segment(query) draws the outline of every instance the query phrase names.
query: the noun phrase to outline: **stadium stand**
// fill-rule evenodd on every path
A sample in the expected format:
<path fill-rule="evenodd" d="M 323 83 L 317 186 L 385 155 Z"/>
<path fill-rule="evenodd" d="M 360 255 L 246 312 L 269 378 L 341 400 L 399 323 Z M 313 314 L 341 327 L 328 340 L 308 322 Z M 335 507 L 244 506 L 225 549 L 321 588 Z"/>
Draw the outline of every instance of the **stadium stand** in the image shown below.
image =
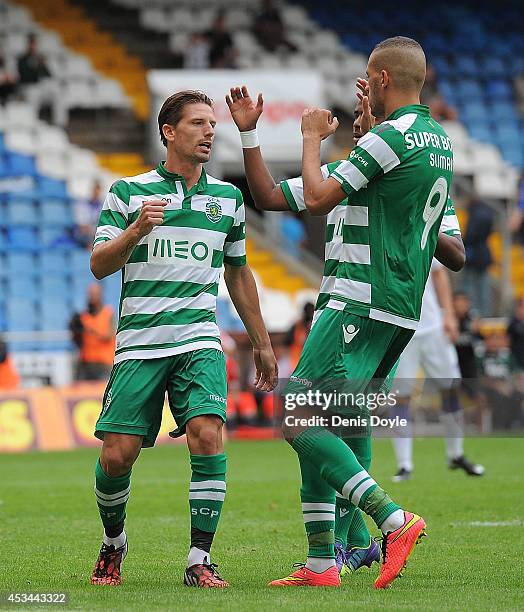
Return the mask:
<path fill-rule="evenodd" d="M 89 278 L 88 253 L 75 245 L 71 237 L 74 220 L 72 202 L 88 196 L 94 180 L 100 179 L 105 190 L 115 177 L 136 174 L 145 170 L 143 128 L 149 109 L 145 77 L 148 68 L 177 66 L 192 32 L 209 29 L 218 9 L 225 10 L 226 23 L 233 36 L 239 68 L 316 69 L 324 76 L 326 98 L 331 106 L 352 114 L 354 99 L 350 92 L 356 77 L 365 74 L 367 52 L 378 40 L 401 31 L 421 40 L 436 71 L 439 91 L 458 111 L 459 120 L 445 122 L 445 128 L 454 142 L 456 174 L 460 183 L 503 211 L 514 197 L 523 160 L 524 124 L 513 99 L 512 76 L 522 69 L 522 25 L 511 3 L 501 8 L 501 22 L 492 28 L 485 10 L 468 1 L 436 17 L 429 7 L 422 7 L 409 0 L 398 13 L 381 0 L 366 12 L 368 23 L 359 22 L 358 30 L 351 26 L 352 11 L 340 13 L 334 0 L 279 4 L 289 43 L 297 50 L 265 51 L 253 33 L 253 23 L 260 4 L 257 0 L 236 0 L 229 2 L 204 2 L 157 0 L 149 3 L 133 0 L 20 0 L 16 3 L 0 0 L 0 48 L 11 66 L 24 49 L 29 32 L 35 33 L 60 92 L 59 101 L 65 106 L 68 126 L 50 125 L 40 120 L 30 96 L 0 107 L 0 210 L 0 331 L 48 333 L 66 329 L 68 317 L 82 306 Z M 248 255 L 262 288 L 262 306 L 275 332 L 287 329 L 304 301 L 315 296 L 310 279 L 299 275 L 278 253 L 275 246 L 256 238 L 248 242 Z M 111 107 L 117 112 L 134 113 L 137 123 L 107 133 L 108 148 L 97 148 L 106 127 L 91 130 L 81 114 L 76 122 L 74 112 Z M 495 259 L 494 275 L 501 277 L 504 254 L 510 252 L 515 294 L 524 295 L 524 259 L 519 245 L 508 251 L 504 236 L 496 232 L 490 242 Z M 218 315 L 226 330 L 238 330 L 240 324 L 222 285 L 219 296 Z M 12 350 L 71 348 L 66 334 L 59 340 L 11 342 Z M 104 280 L 107 302 L 118 305 L 119 276 Z M 127 149 L 111 148 L 114 137 L 135 132 L 135 144 Z M 490 58 L 483 58 L 479 41 L 490 40 Z M 91 140 L 79 138 L 82 122 L 92 134 Z M 113 113 L 104 120 L 116 121 Z"/>

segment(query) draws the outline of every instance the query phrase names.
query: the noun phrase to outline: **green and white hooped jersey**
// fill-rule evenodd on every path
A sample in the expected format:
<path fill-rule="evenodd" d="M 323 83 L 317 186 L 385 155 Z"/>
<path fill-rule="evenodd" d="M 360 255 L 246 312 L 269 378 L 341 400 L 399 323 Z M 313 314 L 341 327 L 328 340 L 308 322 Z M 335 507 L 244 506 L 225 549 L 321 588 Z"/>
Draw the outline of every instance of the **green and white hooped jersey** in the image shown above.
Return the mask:
<path fill-rule="evenodd" d="M 95 236 L 94 247 L 101 242 L 117 237 L 138 218 L 143 202 L 160 199 L 166 201 L 163 224 L 156 227 L 136 245 L 122 271 L 122 286 L 116 342 L 115 363 L 130 359 L 152 359 L 207 348 L 221 349 L 219 331 L 215 316 L 218 285 L 224 263 L 242 267 L 246 262 L 245 237 L 245 211 L 241 191 L 233 185 L 211 177 L 203 170 L 198 183 L 188 191 L 183 177 L 167 171 L 162 162 L 155 170 L 133 177 L 124 178 L 114 183 L 104 202 Z"/>
<path fill-rule="evenodd" d="M 406 247 L 410 243 L 403 237 L 410 230 L 402 218 L 395 219 L 395 212 L 403 205 L 395 206 L 395 198 L 402 198 L 402 189 L 395 195 L 396 183 L 392 186 L 386 197 L 389 207 L 387 217 L 392 219 L 391 226 L 394 231 L 383 237 L 378 229 L 370 226 L 370 208 L 378 210 L 386 204 L 383 200 L 376 208 L 371 202 L 370 185 L 358 192 L 353 191 L 348 199 L 343 201 L 330 212 L 327 219 L 324 273 L 316 306 L 316 319 L 324 307 L 329 304 L 331 308 L 346 308 L 356 314 L 394 323 L 415 330 L 420 314 L 420 304 L 436 243 L 438 232 L 450 234 L 460 234 L 460 229 L 453 205 L 448 193 L 451 177 L 445 176 L 444 180 L 448 180 L 444 203 L 440 191 L 436 193 L 434 198 L 427 198 L 423 212 L 427 219 L 423 226 L 433 230 L 430 246 L 426 235 L 426 253 L 430 253 L 427 272 L 422 277 L 418 263 L 408 261 L 408 269 L 413 269 L 413 279 L 404 279 L 401 268 L 390 264 L 401 262 L 401 252 L 420 258 L 421 246 L 418 251 Z M 297 211 L 305 209 L 302 179 L 296 178 L 281 182 L 282 190 L 291 209 Z M 429 164 L 440 164 L 447 168 L 452 162 L 451 144 L 443 131 L 429 116 L 426 107 L 417 105 L 406 109 L 422 109 L 427 121 L 439 128 L 438 134 L 442 150 L 449 152 L 445 160 L 436 157 L 434 152 L 429 159 Z M 399 296 L 398 302 L 401 306 L 400 315 L 398 307 L 379 311 L 373 305 L 382 303 L 389 297 L 380 293 L 379 275 L 385 276 L 384 267 L 387 271 L 388 290 Z M 343 172 L 347 162 L 337 161 L 322 167 L 322 173 L 325 179 L 331 173 Z M 373 265 L 373 253 L 381 251 L 382 242 L 391 247 L 385 254 L 391 256 L 389 261 L 377 262 Z M 429 136 L 412 136 L 409 131 L 406 148 L 410 152 L 410 141 L 424 146 L 427 139 L 436 141 Z M 385 213 L 371 213 L 371 226 L 374 222 L 381 230 L 385 229 L 384 219 Z M 407 305 L 410 296 L 403 296 L 399 288 L 411 285 L 419 287 L 418 292 L 410 291 L 414 304 Z M 350 299 L 341 294 L 341 287 L 349 289 Z M 366 146 L 363 136 L 354 152 Z M 384 172 L 377 169 L 378 164 L 372 157 L 378 176 L 383 176 Z M 378 156 L 377 148 L 373 136 L 371 149 Z M 394 274 L 400 274 L 399 284 L 395 287 Z M 420 223 L 415 223 L 415 232 L 420 231 Z M 359 289 L 365 291 L 364 295 L 354 293 Z M 408 318 L 411 312 L 417 312 L 416 317 Z M 376 241 L 380 249 L 372 248 Z M 422 244 L 422 234 L 417 243 Z M 359 302 L 355 297 L 365 298 Z M 355 156 L 352 151 L 349 161 Z M 395 130 L 403 139 L 403 134 Z"/>

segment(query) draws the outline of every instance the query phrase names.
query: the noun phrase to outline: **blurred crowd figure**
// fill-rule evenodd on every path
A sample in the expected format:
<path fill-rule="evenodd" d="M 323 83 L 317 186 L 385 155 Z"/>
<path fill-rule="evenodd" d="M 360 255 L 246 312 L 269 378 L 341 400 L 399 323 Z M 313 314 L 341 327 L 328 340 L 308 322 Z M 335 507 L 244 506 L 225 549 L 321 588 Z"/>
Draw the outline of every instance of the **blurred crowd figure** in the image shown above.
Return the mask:
<path fill-rule="evenodd" d="M 51 73 L 48 67 L 44 56 L 39 52 L 38 48 L 37 37 L 33 34 L 29 34 L 27 40 L 27 47 L 25 53 L 18 58 L 18 72 L 20 84 L 24 85 L 37 83 L 43 79 L 51 77 Z"/>
<path fill-rule="evenodd" d="M 459 332 L 455 345 L 458 355 L 464 393 L 480 408 L 488 409 L 491 415 L 493 429 L 507 429 L 524 426 L 524 297 L 517 300 L 511 320 L 506 328 L 497 328 L 482 333 L 481 319 L 472 307 L 468 295 L 461 291 L 454 294 L 454 307 L 459 327 Z"/>
<path fill-rule="evenodd" d="M 0 104 L 5 104 L 13 94 L 17 92 L 18 78 L 16 74 L 8 68 L 4 57 L 0 54 Z"/>
<path fill-rule="evenodd" d="M 288 348 L 289 354 L 289 372 L 291 373 L 295 368 L 298 362 L 305 342 L 311 328 L 314 312 L 314 304 L 310 302 L 306 302 L 303 307 L 301 316 L 292 326 L 288 331 L 284 340 L 284 345 Z"/>
<path fill-rule="evenodd" d="M 232 35 L 228 30 L 226 25 L 225 14 L 221 12 L 217 14 L 210 30 L 203 32 L 194 32 L 191 36 L 185 51 L 183 64 L 185 69 L 201 69 L 214 68 L 218 69 L 229 68 L 236 68 L 236 61 L 238 53 L 234 46 Z"/>
<path fill-rule="evenodd" d="M 478 197 L 472 196 L 466 204 L 468 215 L 467 227 L 463 238 L 466 254 L 466 261 L 463 274 L 465 292 L 469 295 L 474 307 L 481 316 L 492 316 L 492 305 L 490 279 L 488 269 L 493 262 L 488 240 L 494 229 L 494 214 L 492 209 Z"/>
<path fill-rule="evenodd" d="M 115 319 L 113 309 L 110 305 L 104 304 L 101 284 L 94 283 L 88 286 L 86 309 L 80 313 L 73 315 L 69 325 L 73 341 L 79 349 L 79 356 L 76 371 L 75 379 L 79 381 L 102 381 L 108 379 L 113 364 L 115 349 Z"/>
<path fill-rule="evenodd" d="M 268 52 L 273 53 L 282 50 L 296 52 L 298 48 L 287 39 L 285 27 L 280 11 L 272 0 L 263 0 L 260 11 L 256 16 L 253 25 L 253 32 L 259 44 Z"/>
<path fill-rule="evenodd" d="M 98 221 L 99 216 L 103 203 L 104 195 L 100 181 L 93 181 L 91 196 L 87 199 L 75 202 L 74 211 L 75 226 L 74 231 L 74 239 L 79 246 L 91 250 Z"/>
<path fill-rule="evenodd" d="M 7 345 L 0 336 L 0 391 L 9 391 L 17 389 L 20 384 L 20 379 L 12 359 L 9 354 Z"/>
<path fill-rule="evenodd" d="M 421 103 L 429 106 L 431 114 L 437 121 L 456 120 L 458 115 L 456 109 L 449 105 L 440 93 L 438 88 L 436 71 L 432 65 L 428 63 L 425 82 L 420 97 Z"/>

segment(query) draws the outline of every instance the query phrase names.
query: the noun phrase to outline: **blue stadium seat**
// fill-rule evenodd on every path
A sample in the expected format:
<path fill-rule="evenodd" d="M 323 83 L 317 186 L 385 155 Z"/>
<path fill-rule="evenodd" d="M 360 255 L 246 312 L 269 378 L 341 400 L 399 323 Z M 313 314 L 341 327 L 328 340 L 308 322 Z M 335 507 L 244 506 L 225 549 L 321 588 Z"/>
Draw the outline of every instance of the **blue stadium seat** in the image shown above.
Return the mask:
<path fill-rule="evenodd" d="M 486 106 L 483 104 L 473 102 L 463 105 L 459 112 L 460 116 L 464 121 L 471 122 L 486 122 L 490 119 L 490 115 Z"/>
<path fill-rule="evenodd" d="M 28 251 L 35 252 L 40 249 L 36 230 L 32 227 L 26 226 L 17 226 L 8 228 L 7 232 L 8 244 L 9 249 L 15 251 Z"/>
<path fill-rule="evenodd" d="M 485 142 L 489 143 L 493 141 L 493 136 L 489 128 L 487 123 L 474 123 L 468 125 L 468 130 L 472 138 L 481 142 Z"/>
<path fill-rule="evenodd" d="M 0 227 L 0 256 L 4 253 L 6 252 L 7 248 L 7 243 L 6 234 L 4 230 Z M 2 258 L 0 257 L 0 276 L 2 273 L 1 269 L 2 265 Z"/>
<path fill-rule="evenodd" d="M 8 252 L 6 259 L 6 266 L 7 272 L 9 277 L 24 276 L 30 273 L 34 270 L 35 260 L 31 253 L 14 253 Z"/>
<path fill-rule="evenodd" d="M 6 302 L 6 328 L 10 331 L 32 331 L 36 330 L 37 324 L 37 315 L 34 302 L 28 299 L 8 298 Z"/>
<path fill-rule="evenodd" d="M 67 198 L 67 191 L 66 187 L 65 182 L 60 180 L 43 176 L 38 176 L 38 188 L 40 193 L 42 197 L 57 198 Z"/>
<path fill-rule="evenodd" d="M 490 99 L 498 99 L 511 100 L 513 96 L 512 86 L 506 81 L 498 79 L 499 80 L 488 80 L 486 86 L 486 90 L 488 95 Z"/>
<path fill-rule="evenodd" d="M 501 78 L 506 78 L 509 74 L 508 69 L 514 69 L 501 59 L 497 57 L 487 57 L 482 60 L 481 75 L 484 79 Z"/>
<path fill-rule="evenodd" d="M 30 175 L 34 176 L 37 172 L 34 157 L 18 153 L 8 152 L 6 159 L 6 166 L 10 175 L 18 176 L 25 175 Z"/>
<path fill-rule="evenodd" d="M 10 225 L 20 225 L 37 227 L 38 222 L 37 214 L 38 210 L 36 205 L 33 201 L 15 198 L 8 198 L 6 205 L 6 217 Z"/>
<path fill-rule="evenodd" d="M 45 330 L 62 330 L 67 329 L 72 313 L 71 309 L 65 301 L 60 299 L 42 299 L 40 303 L 40 319 L 38 324 L 40 329 Z"/>
<path fill-rule="evenodd" d="M 45 249 L 57 249 L 64 250 L 71 249 L 75 244 L 75 243 L 67 229 L 67 228 L 52 226 L 42 226 L 39 230 L 39 239 L 41 247 Z"/>
<path fill-rule="evenodd" d="M 458 81 L 456 84 L 456 93 L 457 97 L 465 102 L 469 102 L 477 100 L 482 99 L 485 92 L 477 80 L 465 79 L 462 81 Z"/>
<path fill-rule="evenodd" d="M 59 299 L 65 302 L 68 301 L 71 291 L 70 287 L 63 272 L 58 275 L 55 274 L 51 275 L 45 275 L 40 278 L 40 294 L 43 299 Z"/>
<path fill-rule="evenodd" d="M 84 249 L 76 248 L 72 253 L 71 258 L 69 262 L 70 268 L 74 275 L 88 275 L 92 277 L 90 270 L 90 252 Z"/>
<path fill-rule="evenodd" d="M 70 203 L 68 201 L 60 200 L 41 200 L 40 204 L 41 210 L 41 219 L 43 224 L 49 226 L 55 226 L 64 227 L 73 225 L 73 221 Z"/>
<path fill-rule="evenodd" d="M 483 75 L 482 74 L 479 65 L 475 57 L 466 55 L 460 55 L 456 57 L 455 67 L 455 74 L 462 77 L 470 77 L 477 78 Z"/>
<path fill-rule="evenodd" d="M 524 153 L 520 147 L 504 147 L 503 151 L 502 151 L 504 159 L 511 164 L 521 170 L 524 165 Z"/>
<path fill-rule="evenodd" d="M 6 289 L 6 294 L 9 298 L 24 299 L 35 301 L 38 299 L 39 294 L 37 285 L 34 276 L 30 275 L 24 277 L 20 276 L 16 277 L 9 277 Z"/>
<path fill-rule="evenodd" d="M 62 252 L 43 252 L 39 258 L 39 270 L 42 275 L 55 274 L 64 274 L 67 272 L 70 262 L 66 262 L 66 253 L 61 251 Z"/>

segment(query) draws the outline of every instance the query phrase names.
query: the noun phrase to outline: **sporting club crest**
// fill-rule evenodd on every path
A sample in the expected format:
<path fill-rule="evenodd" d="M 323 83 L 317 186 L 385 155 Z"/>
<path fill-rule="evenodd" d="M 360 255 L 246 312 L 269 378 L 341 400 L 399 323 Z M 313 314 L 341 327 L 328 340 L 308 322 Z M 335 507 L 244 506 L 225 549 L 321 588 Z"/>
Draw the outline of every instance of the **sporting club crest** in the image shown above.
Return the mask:
<path fill-rule="evenodd" d="M 222 209 L 218 199 L 219 198 L 211 197 L 206 204 L 206 215 L 209 220 L 214 223 L 219 222 L 222 217 Z"/>

